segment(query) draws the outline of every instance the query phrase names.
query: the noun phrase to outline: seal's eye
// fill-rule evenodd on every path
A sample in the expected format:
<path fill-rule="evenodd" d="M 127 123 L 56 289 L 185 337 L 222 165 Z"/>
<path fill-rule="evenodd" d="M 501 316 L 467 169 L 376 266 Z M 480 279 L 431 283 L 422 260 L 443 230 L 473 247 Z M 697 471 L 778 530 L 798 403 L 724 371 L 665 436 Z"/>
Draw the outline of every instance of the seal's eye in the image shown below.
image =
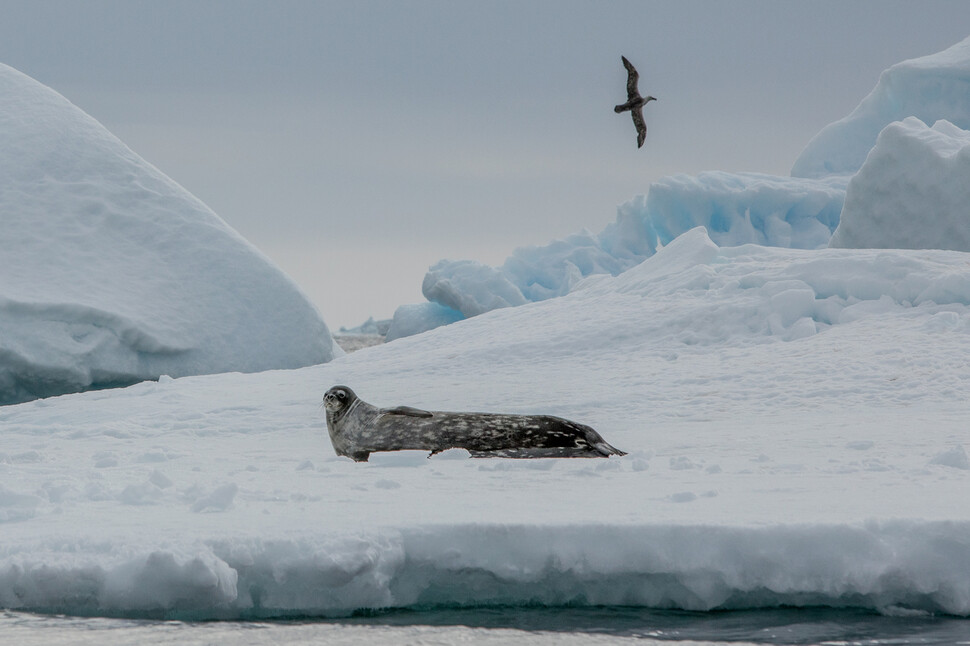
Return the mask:
<path fill-rule="evenodd" d="M 340 399 L 343 400 L 347 399 L 347 395 L 345 391 L 341 390 L 340 390 L 336 392 L 336 396 Z"/>

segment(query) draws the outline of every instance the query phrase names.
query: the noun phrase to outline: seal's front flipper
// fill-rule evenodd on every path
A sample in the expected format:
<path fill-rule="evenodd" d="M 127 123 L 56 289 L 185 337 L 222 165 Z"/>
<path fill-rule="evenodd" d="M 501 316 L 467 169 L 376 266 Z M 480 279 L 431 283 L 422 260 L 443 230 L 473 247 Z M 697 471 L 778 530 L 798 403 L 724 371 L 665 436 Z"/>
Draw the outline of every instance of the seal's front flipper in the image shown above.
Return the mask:
<path fill-rule="evenodd" d="M 400 406 L 392 408 L 385 408 L 380 410 L 380 415 L 397 415 L 422 418 L 429 418 L 433 417 L 433 413 L 428 411 L 423 410 L 407 406 Z"/>

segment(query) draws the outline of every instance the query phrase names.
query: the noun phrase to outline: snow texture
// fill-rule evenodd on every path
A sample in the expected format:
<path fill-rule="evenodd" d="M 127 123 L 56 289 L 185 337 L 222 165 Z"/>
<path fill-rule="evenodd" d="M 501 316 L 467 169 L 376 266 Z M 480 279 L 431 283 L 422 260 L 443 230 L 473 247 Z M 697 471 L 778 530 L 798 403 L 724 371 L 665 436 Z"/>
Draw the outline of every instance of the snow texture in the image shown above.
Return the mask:
<path fill-rule="evenodd" d="M 970 459 L 962 445 L 957 446 L 942 452 L 930 460 L 929 464 L 934 465 L 940 465 L 963 470 L 970 470 Z"/>
<path fill-rule="evenodd" d="M 636 267 L 616 277 L 592 276 L 564 297 L 495 311 L 320 365 L 289 371 L 185 377 L 0 407 L 4 444 L 0 462 L 0 607 L 86 614 L 196 618 L 338 615 L 357 609 L 439 605 L 612 604 L 697 610 L 820 605 L 873 609 L 895 615 L 928 612 L 970 616 L 970 507 L 964 503 L 970 478 L 965 451 L 970 342 L 970 283 L 965 252 L 939 251 L 718 247 L 701 227 L 682 235 Z M 335 383 L 346 383 L 374 405 L 560 415 L 592 426 L 630 455 L 611 459 L 473 460 L 460 450 L 428 460 L 424 452 L 381 453 L 361 465 L 333 455 L 319 399 Z"/>
<path fill-rule="evenodd" d="M 946 120 L 965 130 L 970 129 L 970 37 L 941 52 L 897 63 L 882 73 L 876 86 L 848 116 L 825 127 L 813 138 L 793 165 L 792 175 L 799 177 L 821 177 L 833 174 L 853 174 L 861 168 L 881 131 L 889 124 L 913 116 L 927 124 Z"/>
<path fill-rule="evenodd" d="M 946 121 L 938 121 L 930 128 L 914 116 L 884 127 L 862 167 L 849 183 L 841 221 L 830 242 L 830 246 L 848 248 L 889 248 L 970 250 L 970 133 Z"/>
<path fill-rule="evenodd" d="M 0 258 L 0 404 L 170 376 L 299 367 L 329 361 L 335 353 L 332 338 L 320 316 L 291 280 L 207 207 L 137 155 L 94 120 L 57 93 L 9 67 L 0 66 Z"/>
<path fill-rule="evenodd" d="M 697 226 L 704 226 L 717 244 L 733 246 L 748 243 L 807 249 L 825 247 L 839 222 L 847 179 L 835 177 L 816 181 L 750 173 L 705 172 L 697 176 L 678 175 L 664 178 L 651 185 L 647 197 L 641 196 L 619 207 L 617 219 L 597 235 L 584 231 L 542 247 L 519 247 L 501 267 L 490 267 L 474 261 L 442 261 L 430 268 L 423 281 L 423 294 L 430 301 L 459 312 L 466 318 L 496 309 L 567 295 L 583 278 L 600 274 L 617 275 L 636 265 L 681 234 Z M 437 315 L 438 309 L 407 306 L 400 313 L 411 321 L 422 315 Z M 425 319 L 421 324 L 411 323 L 410 330 L 424 331 L 449 321 Z M 406 336 L 398 326 L 395 337 Z"/>

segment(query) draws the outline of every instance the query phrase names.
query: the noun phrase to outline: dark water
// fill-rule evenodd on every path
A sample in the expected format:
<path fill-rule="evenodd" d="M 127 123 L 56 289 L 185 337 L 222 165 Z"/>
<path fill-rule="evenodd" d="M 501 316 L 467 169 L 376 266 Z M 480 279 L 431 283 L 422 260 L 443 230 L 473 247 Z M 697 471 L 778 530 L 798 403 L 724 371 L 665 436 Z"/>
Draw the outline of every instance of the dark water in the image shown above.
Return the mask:
<path fill-rule="evenodd" d="M 866 611 L 836 610 L 825 608 L 706 612 L 662 611 L 637 608 L 535 608 L 512 607 L 393 611 L 341 620 L 344 624 L 402 626 L 418 624 L 436 626 L 458 625 L 482 628 L 516 628 L 520 630 L 601 634 L 622 637 L 647 637 L 655 639 L 803 645 L 825 643 L 882 644 L 970 644 L 970 619 L 928 616 L 892 617 Z"/>
<path fill-rule="evenodd" d="M 40 644 L 206 644 L 227 643 L 252 645 L 325 643 L 332 644 L 431 644 L 466 643 L 501 644 L 613 643 L 672 644 L 685 641 L 718 644 L 760 644 L 947 645 L 970 644 L 970 619 L 922 615 L 902 617 L 887 616 L 865 611 L 823 609 L 782 609 L 699 613 L 628 608 L 567 607 L 557 608 L 492 607 L 416 609 L 369 613 L 337 620 L 304 619 L 281 621 L 225 622 L 187 622 L 65 617 L 0 611 L 0 642 L 30 646 Z"/>

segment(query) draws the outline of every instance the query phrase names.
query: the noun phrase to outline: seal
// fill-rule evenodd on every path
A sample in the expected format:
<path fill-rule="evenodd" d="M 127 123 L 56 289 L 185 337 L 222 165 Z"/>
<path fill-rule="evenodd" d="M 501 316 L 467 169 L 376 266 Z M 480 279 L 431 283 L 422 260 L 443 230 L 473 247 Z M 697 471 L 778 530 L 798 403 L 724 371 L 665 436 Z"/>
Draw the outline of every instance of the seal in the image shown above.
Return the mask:
<path fill-rule="evenodd" d="M 335 452 L 359 462 L 366 461 L 372 452 L 407 450 L 427 450 L 433 454 L 453 448 L 465 448 L 474 457 L 540 458 L 545 457 L 597 457 L 622 456 L 626 453 L 610 445 L 591 427 L 554 416 L 430 411 L 405 406 L 379 408 L 363 401 L 349 387 L 337 385 L 329 389 L 323 398 L 329 435 Z"/>

